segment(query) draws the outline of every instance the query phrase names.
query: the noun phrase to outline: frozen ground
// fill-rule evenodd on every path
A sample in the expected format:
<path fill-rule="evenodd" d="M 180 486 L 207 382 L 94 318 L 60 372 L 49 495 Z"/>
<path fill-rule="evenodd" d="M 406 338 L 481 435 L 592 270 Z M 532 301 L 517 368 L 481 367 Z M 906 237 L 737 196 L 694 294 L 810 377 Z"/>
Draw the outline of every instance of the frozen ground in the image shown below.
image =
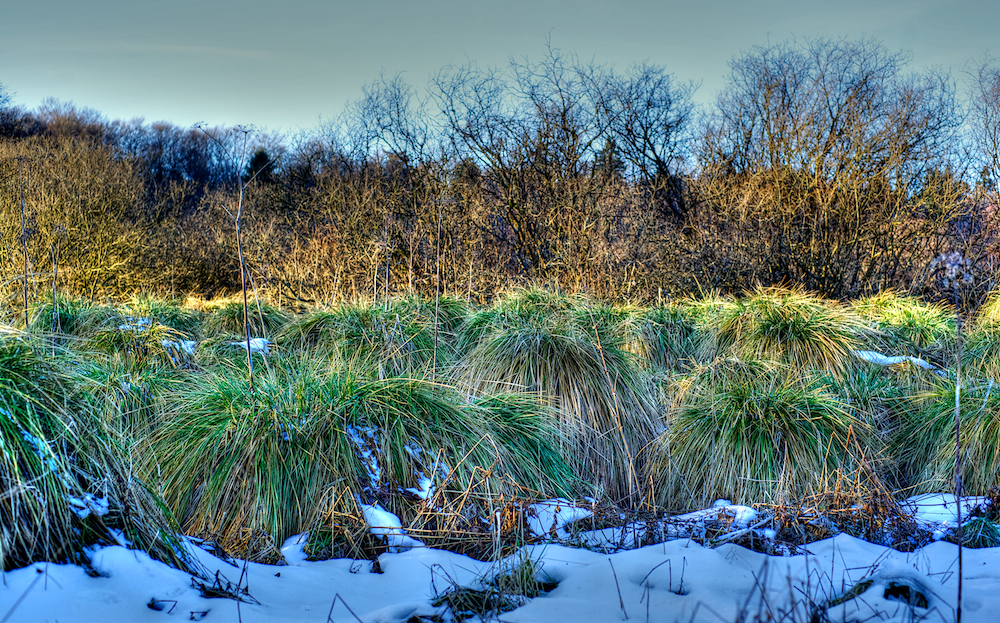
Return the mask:
<path fill-rule="evenodd" d="M 204 597 L 191 576 L 149 559 L 144 553 L 110 546 L 94 552 L 93 567 L 100 577 L 91 577 L 79 566 L 40 563 L 4 574 L 0 592 L 0 623 L 13 622 L 224 621 L 263 622 L 417 622 L 453 620 L 443 606 L 434 606 L 435 598 L 458 586 L 484 589 L 490 578 L 528 558 L 556 587 L 512 610 L 486 619 L 515 622 L 606 621 L 733 622 L 743 613 L 750 620 L 767 615 L 790 622 L 809 622 L 813 611 L 825 611 L 828 621 L 954 621 L 957 583 L 957 546 L 941 540 L 908 555 L 844 535 L 807 545 L 808 554 L 782 557 L 763 555 L 729 543 L 706 549 L 693 538 L 680 538 L 637 549 L 601 549 L 602 533 L 586 533 L 593 550 L 553 544 L 526 546 L 509 560 L 490 564 L 449 552 L 419 547 L 381 555 L 376 573 L 370 561 L 347 560 L 306 562 L 294 537 L 283 547 L 289 566 L 229 563 L 191 546 L 211 574 L 208 585 L 241 585 L 250 591 L 246 602 Z M 996 622 L 1000 603 L 1000 548 L 964 550 L 964 622 Z M 938 495 L 911 499 L 918 518 L 940 529 L 954 522 L 954 497 Z M 565 520 L 578 519 L 586 514 L 561 500 L 538 507 L 534 530 L 563 532 Z M 700 512 L 707 517 L 722 510 L 734 517 L 733 530 L 753 530 L 756 516 L 749 508 L 720 505 Z M 397 528 L 385 533 L 396 537 Z"/>

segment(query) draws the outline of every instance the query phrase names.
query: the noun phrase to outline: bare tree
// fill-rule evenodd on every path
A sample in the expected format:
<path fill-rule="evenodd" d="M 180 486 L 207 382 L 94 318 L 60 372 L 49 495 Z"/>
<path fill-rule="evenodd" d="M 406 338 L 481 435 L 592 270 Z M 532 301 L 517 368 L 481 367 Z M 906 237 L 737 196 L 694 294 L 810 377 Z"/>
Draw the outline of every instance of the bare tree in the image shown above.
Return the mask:
<path fill-rule="evenodd" d="M 669 211 L 680 217 L 684 212 L 683 200 L 684 196 L 680 168 L 692 142 L 691 126 L 695 108 L 692 99 L 697 86 L 692 83 L 677 83 L 662 67 L 643 62 L 632 66 L 622 76 L 611 71 L 590 73 L 601 112 L 606 118 L 613 147 L 632 168 L 637 178 L 659 193 Z"/>
<path fill-rule="evenodd" d="M 995 193 L 1000 191 L 1000 61 L 988 55 L 973 65 L 972 74 L 973 82 L 970 95 L 971 111 L 969 122 L 974 148 L 981 159 L 982 169 L 981 178 L 988 190 Z"/>
<path fill-rule="evenodd" d="M 607 118 L 599 112 L 592 88 L 575 57 L 567 57 L 550 46 L 545 58 L 538 62 L 512 60 L 507 70 L 481 68 L 474 63 L 442 70 L 432 81 L 440 110 L 452 137 L 459 158 L 465 157 L 483 171 L 483 187 L 490 196 L 496 213 L 485 232 L 514 258 L 520 273 L 534 277 L 546 276 L 551 268 L 565 266 L 573 247 L 581 242 L 579 225 L 584 221 L 594 222 L 593 208 L 600 181 L 590 175 L 606 136 Z"/>
<path fill-rule="evenodd" d="M 950 77 L 930 71 L 919 74 L 906 74 L 907 54 L 889 52 L 878 42 L 868 38 L 855 41 L 825 39 L 755 47 L 733 60 L 727 86 L 719 96 L 716 115 L 706 126 L 700 153 L 701 177 L 699 187 L 713 216 L 721 219 L 727 251 L 739 257 L 739 280 L 797 283 L 835 297 L 905 283 L 933 254 L 943 228 L 962 214 L 961 187 L 954 175 L 941 175 L 950 169 L 955 128 L 960 124 Z"/>

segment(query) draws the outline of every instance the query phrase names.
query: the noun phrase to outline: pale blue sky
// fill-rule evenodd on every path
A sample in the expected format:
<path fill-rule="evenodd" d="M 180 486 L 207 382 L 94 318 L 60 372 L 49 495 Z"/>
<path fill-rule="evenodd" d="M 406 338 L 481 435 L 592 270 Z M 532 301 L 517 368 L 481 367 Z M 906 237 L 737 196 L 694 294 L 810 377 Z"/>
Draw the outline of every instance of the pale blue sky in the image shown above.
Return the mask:
<path fill-rule="evenodd" d="M 430 75 L 444 66 L 474 60 L 483 65 L 505 64 L 510 56 L 541 58 L 548 34 L 554 47 L 598 62 L 621 66 L 644 60 L 664 66 L 680 80 L 701 81 L 698 102 L 709 102 L 723 85 L 728 61 L 746 47 L 790 38 L 875 36 L 892 49 L 913 51 L 913 68 L 934 65 L 950 68 L 959 79 L 965 63 L 989 50 L 1000 57 L 1000 1 L 861 0 L 827 1 L 785 0 L 696 2 L 625 0 L 619 2 L 530 0 L 485 3 L 468 0 L 355 0 L 351 2 L 300 0 L 176 0 L 168 3 L 130 0 L 3 2 L 0 8 L 0 80 L 18 103 L 33 109 L 47 96 L 97 109 L 111 119 L 140 117 L 189 125 L 200 120 L 213 124 L 250 123 L 277 131 L 314 127 L 320 117 L 333 117 L 383 70 L 390 75 L 401 71 L 411 84 L 424 88 Z"/>

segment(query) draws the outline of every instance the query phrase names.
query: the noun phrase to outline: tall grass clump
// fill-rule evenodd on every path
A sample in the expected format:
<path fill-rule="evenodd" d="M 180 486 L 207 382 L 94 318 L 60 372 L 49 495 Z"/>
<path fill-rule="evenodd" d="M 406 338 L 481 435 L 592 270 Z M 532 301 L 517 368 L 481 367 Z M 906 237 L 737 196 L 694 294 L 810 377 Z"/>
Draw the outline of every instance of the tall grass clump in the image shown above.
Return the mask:
<path fill-rule="evenodd" d="M 461 354 L 454 373 L 461 388 L 478 395 L 512 392 L 536 393 L 552 404 L 560 424 L 566 453 L 572 457 L 581 477 L 593 481 L 615 501 L 638 501 L 642 496 L 640 474 L 645 449 L 663 427 L 649 384 L 623 347 L 623 333 L 614 322 L 615 314 L 604 314 L 580 300 L 535 290 L 512 295 L 471 316 L 464 327 L 459 341 Z"/>
<path fill-rule="evenodd" d="M 854 416 L 829 387 L 801 372 L 787 370 L 768 362 L 720 359 L 694 372 L 671 412 L 670 429 L 659 438 L 647 477 L 658 487 L 657 502 L 674 507 L 704 507 L 720 497 L 747 504 L 793 500 L 805 494 L 821 491 L 837 477 L 857 467 L 859 457 L 870 436 L 868 425 Z"/>
<path fill-rule="evenodd" d="M 435 331 L 433 315 L 426 315 L 426 311 L 409 305 L 377 305 L 353 304 L 330 310 L 316 310 L 288 323 L 278 340 L 284 347 L 294 349 L 309 348 L 331 353 L 337 358 L 354 368 L 367 367 L 376 371 L 378 377 L 401 376 L 423 376 L 429 373 L 435 359 Z M 442 363 L 453 360 L 453 334 L 440 328 L 437 343 L 437 362 Z"/>
<path fill-rule="evenodd" d="M 204 305 L 207 314 L 203 323 L 203 331 L 206 336 L 238 336 L 245 339 L 244 330 L 244 305 L 242 299 L 228 298 L 209 302 Z M 277 335 L 290 318 L 287 312 L 264 301 L 249 304 L 248 314 L 249 329 L 251 336 L 270 338 Z"/>
<path fill-rule="evenodd" d="M 964 375 L 969 375 L 975 379 L 991 379 L 1000 382 L 1000 295 L 991 292 L 984 304 L 980 306 L 969 325 L 965 325 L 966 331 L 963 337 L 961 366 Z"/>
<path fill-rule="evenodd" d="M 934 492 L 944 490 L 954 481 L 956 456 L 955 417 L 955 379 L 940 379 L 935 389 L 911 396 L 903 412 L 904 420 L 896 440 L 896 450 L 900 463 L 916 492 Z M 971 495 L 984 495 L 997 484 L 1000 477 L 1000 389 L 995 381 L 983 379 L 975 380 L 963 375 L 961 404 L 959 417 L 960 435 L 959 453 L 962 458 L 962 485 L 965 492 Z"/>
<path fill-rule="evenodd" d="M 97 544 L 118 544 L 117 531 L 131 545 L 181 569 L 194 570 L 198 565 L 189 559 L 179 542 L 174 523 L 158 499 L 137 479 L 119 437 L 93 413 L 87 401 L 73 388 L 72 380 L 37 352 L 24 338 L 7 334 L 0 336 L 0 526 L 0 568 L 7 570 L 43 560 L 87 565 L 89 548 Z"/>
<path fill-rule="evenodd" d="M 119 316 L 118 312 L 112 307 L 91 302 L 87 299 L 58 295 L 53 303 L 51 297 L 34 306 L 31 311 L 30 329 L 31 333 L 40 333 L 59 334 L 83 338 L 90 337 L 113 319 Z"/>
<path fill-rule="evenodd" d="M 638 316 L 637 321 L 638 354 L 656 369 L 674 373 L 689 372 L 696 363 L 700 347 L 705 336 L 699 331 L 695 313 L 689 306 L 677 304 L 669 304 L 642 311 Z"/>
<path fill-rule="evenodd" d="M 983 323 L 975 326 L 963 336 L 961 366 L 964 377 L 969 377 L 973 380 L 987 380 L 992 379 L 996 382 L 1000 382 L 1000 325 L 995 325 Z"/>
<path fill-rule="evenodd" d="M 471 305 L 467 300 L 453 296 L 443 295 L 437 298 L 425 297 L 417 295 L 412 295 L 390 300 L 390 305 L 401 314 L 414 316 L 418 320 L 436 322 L 439 330 L 445 336 L 452 337 L 456 336 L 460 327 L 471 312 Z"/>
<path fill-rule="evenodd" d="M 204 313 L 198 310 L 186 306 L 180 301 L 164 299 L 149 295 L 136 294 L 131 297 L 124 307 L 124 312 L 127 316 L 139 319 L 149 319 L 160 325 L 168 327 L 185 339 L 197 339 L 201 334 L 201 325 L 204 320 Z"/>
<path fill-rule="evenodd" d="M 776 287 L 766 288 L 759 287 L 733 304 L 722 307 L 709 318 L 709 328 L 714 334 L 714 342 L 707 345 L 716 356 L 734 356 L 748 360 L 759 359 L 775 361 L 802 371 L 823 370 L 840 374 L 852 359 L 852 351 L 859 346 L 859 333 L 866 329 L 865 323 L 855 314 L 843 305 L 808 294 L 801 290 Z"/>
<path fill-rule="evenodd" d="M 984 302 L 978 309 L 974 319 L 975 323 L 980 326 L 996 326 L 1000 327 L 1000 291 L 993 291 L 988 294 Z"/>
<path fill-rule="evenodd" d="M 164 400 L 183 381 L 177 369 L 161 360 L 152 360 L 138 365 L 132 360 L 118 353 L 109 356 L 91 351 L 74 371 L 83 392 L 89 396 L 97 413 L 104 422 L 120 430 L 127 442 L 143 438 L 155 425 L 163 408 Z"/>
<path fill-rule="evenodd" d="M 325 359 L 306 354 L 287 357 L 275 356 L 259 367 L 253 392 L 243 371 L 225 366 L 193 380 L 180 391 L 152 438 L 149 472 L 161 474 L 164 495 L 188 532 L 220 541 L 227 549 L 264 561 L 279 558 L 276 547 L 285 537 L 325 522 L 330 516 L 350 516 L 357 526 L 361 504 L 380 502 L 408 517 L 401 491 L 422 486 L 421 479 L 426 477 L 445 495 L 467 495 L 476 487 L 495 493 L 532 490 L 541 495 L 567 494 L 566 468 L 545 445 L 554 433 L 539 423 L 540 433 L 527 423 L 482 406 L 464 406 L 444 388 L 424 381 L 397 378 L 379 379 L 332 368 Z M 549 465 L 527 460 L 538 455 L 549 459 Z"/>
<path fill-rule="evenodd" d="M 860 299 L 851 304 L 851 309 L 866 321 L 870 322 L 877 331 L 870 336 L 869 346 L 890 356 L 902 355 L 925 356 L 929 352 L 947 348 L 954 340 L 956 328 L 954 314 L 942 304 L 929 303 L 891 291 L 886 291 Z"/>
<path fill-rule="evenodd" d="M 273 562 L 279 558 L 275 543 L 306 527 L 311 502 L 322 487 L 322 459 L 305 430 L 312 415 L 325 408 L 322 389 L 323 374 L 318 361 L 282 361 L 258 368 L 255 389 L 251 391 L 245 368 L 236 361 L 191 378 L 176 390 L 165 408 L 161 424 L 151 435 L 146 472 L 158 477 L 164 498 L 179 520 L 186 533 L 219 541 L 227 550 L 244 554 L 254 559 Z"/>

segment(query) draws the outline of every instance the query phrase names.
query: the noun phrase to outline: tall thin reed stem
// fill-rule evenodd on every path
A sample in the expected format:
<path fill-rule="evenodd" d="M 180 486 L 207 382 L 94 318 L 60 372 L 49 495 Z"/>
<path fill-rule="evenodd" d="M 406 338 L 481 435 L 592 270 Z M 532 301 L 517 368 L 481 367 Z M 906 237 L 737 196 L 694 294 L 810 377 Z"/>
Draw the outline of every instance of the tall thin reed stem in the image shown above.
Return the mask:
<path fill-rule="evenodd" d="M 957 516 L 958 568 L 956 623 L 961 623 L 962 615 L 963 569 L 963 538 L 962 515 L 962 496 L 963 492 L 962 479 L 962 459 L 960 449 L 960 402 L 962 347 L 962 321 L 958 298 L 957 287 L 953 287 L 956 314 L 957 352 L 956 371 L 954 424 L 955 422 L 955 469 L 954 473 Z"/>
<path fill-rule="evenodd" d="M 440 204 L 438 206 L 437 232 L 436 239 L 436 271 L 435 294 L 434 342 L 433 350 L 432 371 L 432 376 L 436 378 L 436 373 L 438 346 L 439 318 L 440 296 L 440 279 L 441 275 L 440 256 L 440 247 L 442 212 Z"/>
<path fill-rule="evenodd" d="M 253 126 L 237 126 L 234 130 L 243 134 L 240 156 L 238 160 L 219 139 L 199 124 L 195 126 L 203 132 L 223 150 L 233 163 L 237 165 L 235 173 L 239 182 L 239 192 L 237 209 L 235 215 L 223 206 L 223 208 L 234 221 L 237 243 L 238 258 L 240 266 L 241 287 L 243 302 L 243 318 L 248 368 L 248 382 L 250 394 L 254 393 L 254 379 L 253 360 L 251 346 L 251 333 L 249 319 L 249 309 L 247 291 L 247 277 L 249 273 L 243 249 L 241 219 L 245 190 L 267 166 L 260 167 L 245 183 L 241 178 L 246 162 L 246 149 L 249 135 L 253 130 Z"/>
<path fill-rule="evenodd" d="M 27 243 L 28 237 L 26 229 L 26 205 L 24 195 L 23 164 L 23 158 L 18 158 L 19 168 L 20 201 L 21 205 L 21 236 L 23 263 L 23 269 L 22 286 L 24 313 L 24 322 L 25 330 L 27 331 L 29 324 L 28 293 L 28 277 L 29 271 L 28 248 Z"/>

